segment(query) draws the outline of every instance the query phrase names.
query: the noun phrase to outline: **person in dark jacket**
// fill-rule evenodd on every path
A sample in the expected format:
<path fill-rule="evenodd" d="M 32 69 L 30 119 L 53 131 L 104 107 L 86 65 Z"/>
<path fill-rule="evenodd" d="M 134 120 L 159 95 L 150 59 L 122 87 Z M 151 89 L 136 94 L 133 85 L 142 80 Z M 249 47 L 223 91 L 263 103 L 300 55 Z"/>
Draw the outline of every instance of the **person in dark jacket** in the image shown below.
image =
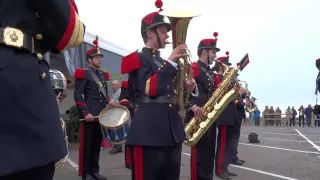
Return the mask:
<path fill-rule="evenodd" d="M 218 131 L 217 146 L 215 161 L 215 172 L 217 176 L 223 179 L 232 179 L 228 176 L 236 176 L 236 174 L 227 170 L 232 157 L 234 156 L 234 147 L 236 143 L 235 136 L 236 132 L 234 131 L 234 127 L 237 123 L 240 118 L 237 112 L 236 104 L 240 103 L 242 102 L 238 100 L 230 102 L 221 114 L 217 120 Z M 229 61 L 229 52 L 226 53 L 227 56 L 219 57 L 218 60 L 221 63 L 223 63 L 228 66 L 233 65 Z M 222 80 L 223 78 L 223 72 L 224 70 L 222 64 L 220 64 L 217 72 Z M 239 93 L 240 97 L 246 91 L 242 88 L 240 88 Z M 234 86 L 234 83 L 230 88 Z"/>
<path fill-rule="evenodd" d="M 1 117 L 0 134 L 0 180 L 15 179 L 49 180 L 53 179 L 55 168 L 55 163 L 64 158 L 67 154 L 67 149 L 61 125 L 58 107 L 55 95 L 51 83 L 48 63 L 44 58 L 44 54 L 49 52 L 58 54 L 73 47 L 79 46 L 83 41 L 85 27 L 79 18 L 76 5 L 73 1 L 65 0 L 10 0 L 6 1 L 0 1 L 0 30 L 1 34 L 0 39 L 0 111 Z"/>
<path fill-rule="evenodd" d="M 310 127 L 311 125 L 312 114 L 314 110 L 311 105 L 310 103 L 306 109 L 305 108 L 306 122 L 307 126 Z"/>
<path fill-rule="evenodd" d="M 75 79 L 74 99 L 78 109 L 82 116 L 84 117 L 85 121 L 80 123 L 80 136 L 79 159 L 79 168 L 78 173 L 80 177 L 81 175 L 83 180 L 104 180 L 107 178 L 99 173 L 99 163 L 100 151 L 102 139 L 102 133 L 100 124 L 97 118 L 93 118 L 99 115 L 102 110 L 109 104 L 115 103 L 109 98 L 108 93 L 107 82 L 109 79 L 109 73 L 104 72 L 99 69 L 101 65 L 103 54 L 100 53 L 98 46 L 98 42 L 96 39 L 94 42 L 95 46 L 87 51 L 87 60 L 90 68 L 85 69 L 77 68 L 74 75 Z"/>
<path fill-rule="evenodd" d="M 177 75 L 177 62 L 179 58 L 188 56 L 185 52 L 187 46 L 183 44 L 176 47 L 167 60 L 161 58 L 159 49 L 165 48 L 167 38 L 169 37 L 167 33 L 171 30 L 171 25 L 165 21 L 164 16 L 159 14 L 159 12 L 152 12 L 144 17 L 141 22 L 141 35 L 145 44 L 141 52 L 134 52 L 122 58 L 121 69 L 121 74 L 129 74 L 129 83 L 131 79 L 134 89 L 135 102 L 138 107 L 131 122 L 126 144 L 130 146 L 132 164 L 131 168 L 132 172 L 132 179 L 141 180 L 180 180 L 180 172 L 182 143 L 186 138 L 183 123 L 179 114 L 178 108 L 174 101 L 175 94 L 174 89 L 174 80 Z M 185 87 L 188 92 L 192 92 L 196 86 L 194 79 L 189 78 L 185 82 Z M 157 0 L 156 4 L 161 10 L 162 2 Z"/>
<path fill-rule="evenodd" d="M 211 38 L 200 40 L 198 47 L 198 52 L 199 60 L 191 65 L 193 70 L 195 80 L 197 84 L 199 95 L 197 96 L 190 96 L 188 102 L 186 106 L 187 111 L 187 115 L 185 121 L 186 125 L 193 118 L 200 120 L 203 118 L 203 112 L 202 108 L 212 96 L 214 91 L 218 85 L 220 80 L 219 78 L 210 67 L 216 57 L 216 52 L 220 52 L 220 49 L 216 47 L 218 33 L 214 33 L 215 39 Z M 191 180 L 203 180 L 212 179 L 214 174 L 213 172 L 214 166 L 215 155 L 216 139 L 216 123 L 214 123 L 199 141 L 196 145 L 192 146 L 191 151 Z"/>

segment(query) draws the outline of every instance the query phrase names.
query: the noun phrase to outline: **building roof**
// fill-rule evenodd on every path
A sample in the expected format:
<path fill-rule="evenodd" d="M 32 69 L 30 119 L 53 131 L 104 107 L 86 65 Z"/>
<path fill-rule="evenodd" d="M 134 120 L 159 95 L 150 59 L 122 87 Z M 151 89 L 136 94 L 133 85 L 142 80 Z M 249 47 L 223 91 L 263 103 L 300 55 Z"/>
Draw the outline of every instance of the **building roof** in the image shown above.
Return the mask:
<path fill-rule="evenodd" d="M 104 49 L 110 52 L 117 54 L 121 56 L 125 56 L 131 53 L 127 50 L 111 42 L 106 40 L 99 37 L 99 47 Z M 93 41 L 94 41 L 96 37 L 97 36 L 89 32 L 86 32 L 84 37 L 84 41 L 89 44 L 93 45 Z"/>

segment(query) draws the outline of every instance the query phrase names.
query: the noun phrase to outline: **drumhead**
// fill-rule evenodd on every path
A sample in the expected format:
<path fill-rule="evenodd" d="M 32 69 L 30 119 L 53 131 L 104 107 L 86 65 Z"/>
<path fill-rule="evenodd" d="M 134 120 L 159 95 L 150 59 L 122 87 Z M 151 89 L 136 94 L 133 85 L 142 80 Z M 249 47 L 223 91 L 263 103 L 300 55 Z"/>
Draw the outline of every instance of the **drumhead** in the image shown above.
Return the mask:
<path fill-rule="evenodd" d="M 59 93 L 60 91 L 63 95 L 64 92 L 67 88 L 67 84 L 66 79 L 63 73 L 59 71 L 54 69 L 51 69 L 49 70 L 51 79 L 51 83 L 56 95 L 60 94 Z"/>
<path fill-rule="evenodd" d="M 100 124 L 107 128 L 113 128 L 122 127 L 122 125 L 129 121 L 130 117 L 130 113 L 128 109 L 125 107 L 121 105 L 109 105 L 109 106 L 102 110 L 99 115 L 100 116 L 99 119 Z"/>

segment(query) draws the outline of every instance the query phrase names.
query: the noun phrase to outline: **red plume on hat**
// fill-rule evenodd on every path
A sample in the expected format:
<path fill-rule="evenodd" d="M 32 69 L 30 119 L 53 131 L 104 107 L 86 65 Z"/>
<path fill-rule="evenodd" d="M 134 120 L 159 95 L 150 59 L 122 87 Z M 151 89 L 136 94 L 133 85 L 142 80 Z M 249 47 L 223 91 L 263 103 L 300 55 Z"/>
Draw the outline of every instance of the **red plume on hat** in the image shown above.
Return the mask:
<path fill-rule="evenodd" d="M 214 32 L 213 35 L 215 38 L 214 40 L 217 41 L 218 32 Z"/>
<path fill-rule="evenodd" d="M 158 9 L 159 7 L 159 12 L 163 11 L 162 6 L 163 6 L 163 2 L 161 0 L 157 0 L 155 1 L 155 5 Z"/>
<path fill-rule="evenodd" d="M 103 54 L 100 53 L 98 43 L 98 39 L 99 39 L 97 35 L 96 34 L 96 38 L 93 42 L 94 47 L 88 50 L 87 53 L 88 58 L 93 57 L 99 55 L 103 57 Z"/>

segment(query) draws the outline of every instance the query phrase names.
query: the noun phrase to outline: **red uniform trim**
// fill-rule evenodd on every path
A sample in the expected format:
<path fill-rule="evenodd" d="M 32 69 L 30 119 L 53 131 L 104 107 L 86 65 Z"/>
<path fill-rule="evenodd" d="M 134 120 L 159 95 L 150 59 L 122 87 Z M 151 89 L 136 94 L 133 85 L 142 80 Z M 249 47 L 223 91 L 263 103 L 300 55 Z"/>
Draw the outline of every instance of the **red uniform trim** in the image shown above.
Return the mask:
<path fill-rule="evenodd" d="M 226 151 L 226 126 L 220 126 L 221 132 L 220 138 L 221 138 L 219 146 L 220 147 L 219 150 L 217 161 L 217 174 L 221 174 L 223 171 L 223 164 Z"/>
<path fill-rule="evenodd" d="M 134 169 L 133 167 L 134 171 L 134 179 L 132 180 L 143 180 L 144 178 L 144 174 L 143 176 L 144 172 L 143 159 L 143 147 L 141 146 L 134 146 L 133 149 L 133 163 Z"/>
<path fill-rule="evenodd" d="M 108 82 L 110 80 L 110 76 L 108 72 L 105 72 L 105 77 Z"/>
<path fill-rule="evenodd" d="M 193 63 L 192 64 L 192 68 L 194 76 L 194 78 L 198 77 L 200 74 L 198 64 L 199 63 L 195 62 Z"/>
<path fill-rule="evenodd" d="M 124 104 L 131 102 L 126 99 L 124 99 L 119 102 L 121 105 L 126 105 Z"/>
<path fill-rule="evenodd" d="M 75 0 L 70 0 L 70 4 L 72 5 L 74 9 L 77 13 L 78 15 L 78 10 L 77 6 L 74 1 Z"/>
<path fill-rule="evenodd" d="M 197 180 L 197 147 L 195 144 L 191 149 L 191 180 Z"/>
<path fill-rule="evenodd" d="M 131 159 L 130 152 L 131 154 L 130 150 L 130 147 L 127 147 L 126 145 L 125 150 L 125 164 L 128 168 L 129 167 L 131 163 Z"/>
<path fill-rule="evenodd" d="M 82 123 L 80 123 L 80 137 L 79 152 L 79 161 L 78 176 L 82 176 L 83 174 L 83 159 L 84 143 L 84 124 Z"/>
<path fill-rule="evenodd" d="M 72 4 L 70 2 L 70 17 L 68 26 L 62 37 L 62 38 L 59 42 L 57 46 L 57 48 L 61 53 L 63 49 L 68 45 L 69 41 L 70 40 L 75 28 L 76 22 L 76 16 L 75 12 L 76 12 Z"/>
<path fill-rule="evenodd" d="M 80 68 L 76 68 L 75 70 L 74 77 L 77 79 L 84 79 L 85 71 L 85 70 Z"/>
<path fill-rule="evenodd" d="M 126 74 L 131 72 L 135 70 L 140 68 L 140 59 L 137 51 L 134 52 L 122 58 L 121 67 L 121 74 Z"/>
<path fill-rule="evenodd" d="M 145 92 L 147 96 L 155 96 L 157 92 L 157 74 L 152 75 L 147 81 L 146 84 L 146 92 Z"/>
<path fill-rule="evenodd" d="M 128 88 L 128 81 L 124 80 L 123 79 L 121 86 L 123 88 Z"/>
<path fill-rule="evenodd" d="M 221 80 L 218 74 L 214 74 L 215 82 L 215 88 L 219 87 L 218 86 L 221 82 Z"/>
<path fill-rule="evenodd" d="M 86 106 L 87 106 L 85 102 L 76 101 L 75 103 L 79 105 Z"/>

